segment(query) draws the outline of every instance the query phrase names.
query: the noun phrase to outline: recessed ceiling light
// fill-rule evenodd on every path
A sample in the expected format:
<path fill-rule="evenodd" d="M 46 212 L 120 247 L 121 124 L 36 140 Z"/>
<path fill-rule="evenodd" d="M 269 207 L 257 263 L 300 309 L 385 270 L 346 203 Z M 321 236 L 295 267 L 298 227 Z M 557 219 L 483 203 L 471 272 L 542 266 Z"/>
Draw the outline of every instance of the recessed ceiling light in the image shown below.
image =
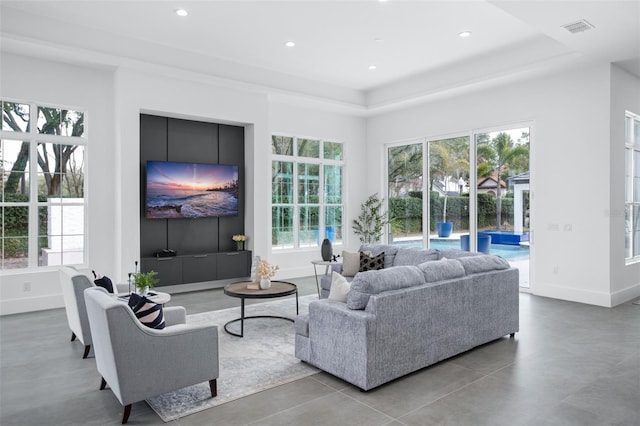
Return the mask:
<path fill-rule="evenodd" d="M 370 70 L 376 70 L 377 68 L 377 66 L 372 64 L 373 65 L 369 65 L 368 68 Z"/>
<path fill-rule="evenodd" d="M 176 9 L 175 11 L 176 15 L 183 17 L 187 16 L 188 15 L 188 11 L 184 9 Z"/>
<path fill-rule="evenodd" d="M 466 38 L 470 36 L 471 34 L 471 32 L 469 31 L 464 31 L 457 34 L 462 38 Z"/>
<path fill-rule="evenodd" d="M 296 45 L 295 42 L 291 41 L 287 41 L 286 43 L 285 41 L 285 46 L 288 47 L 294 47 Z"/>

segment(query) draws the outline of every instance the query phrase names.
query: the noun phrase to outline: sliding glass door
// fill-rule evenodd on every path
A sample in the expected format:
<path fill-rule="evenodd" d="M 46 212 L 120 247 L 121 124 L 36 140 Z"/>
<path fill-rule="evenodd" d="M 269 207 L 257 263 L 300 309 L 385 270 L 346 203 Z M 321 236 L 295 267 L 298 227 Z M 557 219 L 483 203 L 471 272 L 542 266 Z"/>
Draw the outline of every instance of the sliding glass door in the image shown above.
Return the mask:
<path fill-rule="evenodd" d="M 469 152 L 469 137 L 465 136 L 438 140 L 428 141 L 429 203 L 429 221 L 430 225 L 429 240 L 429 247 L 439 249 L 460 249 L 460 236 L 469 232 L 469 179 L 470 173 Z"/>
<path fill-rule="evenodd" d="M 389 147 L 387 151 L 388 167 L 388 183 L 387 192 L 390 221 L 389 232 L 389 243 L 410 247 L 424 247 L 423 218 L 423 178 L 424 170 L 423 141 L 416 142 Z"/>
<path fill-rule="evenodd" d="M 530 176 L 529 171 L 530 127 L 516 126 L 508 128 L 474 132 L 467 136 L 433 140 L 419 140 L 387 147 L 388 184 L 387 188 L 388 208 L 390 218 L 389 243 L 402 246 L 441 249 L 458 249 L 498 254 L 520 269 L 520 286 L 529 287 L 529 281 Z"/>
<path fill-rule="evenodd" d="M 477 228 L 476 241 L 471 243 L 477 245 L 477 251 L 500 255 L 520 270 L 520 286 L 529 288 L 529 277 L 530 179 L 529 159 L 530 147 L 530 127 L 518 127 L 475 133 L 476 150 L 477 188 L 476 218 Z"/>

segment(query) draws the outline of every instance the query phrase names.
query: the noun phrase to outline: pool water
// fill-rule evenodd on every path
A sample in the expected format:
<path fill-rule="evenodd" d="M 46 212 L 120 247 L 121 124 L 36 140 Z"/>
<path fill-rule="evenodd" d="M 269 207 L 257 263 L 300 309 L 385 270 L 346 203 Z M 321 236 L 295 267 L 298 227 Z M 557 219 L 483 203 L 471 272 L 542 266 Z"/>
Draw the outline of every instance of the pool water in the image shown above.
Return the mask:
<path fill-rule="evenodd" d="M 505 258 L 503 259 L 512 260 L 525 259 L 529 257 L 529 246 L 523 245 L 515 245 L 491 244 L 490 249 L 490 253 Z M 461 249 L 460 240 L 450 239 L 452 240 L 432 239 L 430 242 L 430 248 L 441 250 Z M 423 247 L 423 240 L 405 240 L 403 241 L 394 241 L 394 244 L 402 247 L 421 248 Z"/>

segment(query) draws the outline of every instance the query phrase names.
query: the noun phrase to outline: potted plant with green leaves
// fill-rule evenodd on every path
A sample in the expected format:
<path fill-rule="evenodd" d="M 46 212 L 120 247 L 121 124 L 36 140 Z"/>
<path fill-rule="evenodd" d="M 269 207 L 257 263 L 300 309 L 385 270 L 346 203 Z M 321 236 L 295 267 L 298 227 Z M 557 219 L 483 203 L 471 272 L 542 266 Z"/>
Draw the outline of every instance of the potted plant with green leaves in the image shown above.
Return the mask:
<path fill-rule="evenodd" d="M 152 271 L 146 272 L 137 272 L 133 274 L 134 285 L 135 285 L 138 294 L 144 295 L 157 284 L 160 280 L 156 277 L 158 272 Z"/>
<path fill-rule="evenodd" d="M 353 220 L 353 230 L 355 234 L 359 236 L 361 242 L 367 244 L 378 242 L 384 233 L 384 226 L 389 223 L 389 219 L 388 212 L 383 211 L 383 200 L 375 193 L 369 197 L 361 206 L 361 213 L 357 218 Z"/>
<path fill-rule="evenodd" d="M 462 138 L 455 138 L 454 140 L 450 140 L 431 142 L 429 146 L 431 158 L 430 163 L 430 172 L 434 179 L 434 183 L 438 177 L 442 186 L 443 201 L 442 212 L 442 220 L 436 222 L 436 231 L 439 237 L 449 237 L 453 230 L 453 222 L 447 220 L 447 208 L 449 192 L 449 185 L 452 178 L 460 177 L 460 170 L 465 170 L 468 166 L 468 161 L 460 156 L 454 142 Z M 462 139 L 464 143 L 467 139 Z"/>

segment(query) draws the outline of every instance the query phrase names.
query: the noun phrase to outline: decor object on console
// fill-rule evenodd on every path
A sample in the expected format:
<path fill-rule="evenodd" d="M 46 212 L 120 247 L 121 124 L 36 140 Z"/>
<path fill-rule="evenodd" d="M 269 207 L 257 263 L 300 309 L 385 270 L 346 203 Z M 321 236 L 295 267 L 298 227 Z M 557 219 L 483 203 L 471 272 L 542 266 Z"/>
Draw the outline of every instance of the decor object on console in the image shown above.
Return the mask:
<path fill-rule="evenodd" d="M 245 246 L 245 242 L 247 241 L 248 237 L 245 235 L 241 234 L 237 234 L 232 236 L 233 241 L 235 241 L 237 246 L 237 250 L 240 251 L 244 250 Z"/>
<path fill-rule="evenodd" d="M 331 299 L 314 300 L 309 304 L 309 314 L 297 316 L 295 351 L 296 357 L 364 390 L 368 390 L 410 373 L 507 335 L 514 336 L 519 329 L 519 272 L 501 257 L 452 250 L 441 252 L 434 250 L 400 249 L 393 246 L 369 245 L 361 248 L 374 254 L 385 253 L 385 269 L 360 272 L 352 279 L 346 303 L 333 300 L 334 289 L 330 288 Z"/>
<path fill-rule="evenodd" d="M 321 253 L 323 262 L 324 261 L 330 261 L 332 260 L 333 252 L 332 245 L 330 240 L 325 238 L 322 243 L 321 248 Z"/>
<path fill-rule="evenodd" d="M 198 325 L 186 324 L 186 310 L 182 307 L 169 307 L 164 309 L 166 328 L 159 330 L 150 330 L 139 321 L 128 306 L 110 295 L 102 288 L 96 287 L 85 290 L 84 296 L 90 326 L 94 333 L 94 342 L 96 358 L 96 368 L 102 379 L 99 390 L 103 390 L 107 384 L 124 408 L 122 423 L 126 423 L 130 415 L 132 404 L 165 393 L 202 382 L 208 382 L 212 398 L 217 395 L 217 380 L 219 371 L 218 348 L 218 328 L 214 325 Z M 152 365 L 145 364 L 149 360 L 154 360 Z M 142 372 L 145 366 L 151 368 Z"/>
<path fill-rule="evenodd" d="M 353 220 L 353 229 L 355 234 L 360 236 L 361 243 L 374 243 L 380 240 L 384 232 L 384 226 L 389 223 L 389 219 L 388 212 L 382 212 L 384 198 L 380 199 L 376 192 L 368 198 L 361 206 L 361 213 L 358 218 Z"/>
<path fill-rule="evenodd" d="M 271 280 L 279 269 L 279 265 L 271 265 L 268 261 L 264 260 L 258 260 L 256 272 L 257 276 L 260 280 L 260 289 L 267 289 L 271 287 Z"/>
<path fill-rule="evenodd" d="M 157 272 L 153 271 L 146 272 L 137 272 L 133 274 L 134 284 L 139 295 L 143 295 L 147 293 L 150 289 L 154 288 L 155 284 L 158 283 Z"/>

